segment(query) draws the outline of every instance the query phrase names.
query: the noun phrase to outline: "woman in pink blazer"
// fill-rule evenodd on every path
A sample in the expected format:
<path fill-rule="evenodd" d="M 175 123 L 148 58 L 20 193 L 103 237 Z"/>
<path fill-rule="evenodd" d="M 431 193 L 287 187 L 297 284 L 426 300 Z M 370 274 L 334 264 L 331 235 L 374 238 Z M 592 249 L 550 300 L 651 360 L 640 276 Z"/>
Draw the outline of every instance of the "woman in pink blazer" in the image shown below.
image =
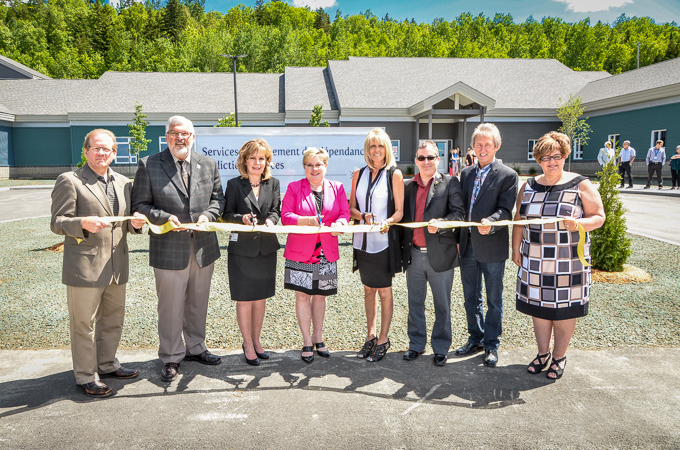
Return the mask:
<path fill-rule="evenodd" d="M 314 345 L 319 356 L 326 357 L 331 356 L 322 339 L 322 335 L 326 309 L 326 296 L 337 294 L 337 267 L 336 262 L 339 258 L 338 233 L 322 233 L 309 235 L 295 234 L 288 234 L 284 255 L 286 259 L 284 288 L 296 291 L 296 311 L 300 328 L 303 336 L 302 360 L 310 364 L 314 358 Z M 325 179 L 329 155 L 324 149 L 311 147 L 304 152 L 303 161 L 306 178 L 289 184 L 282 203 L 282 224 L 320 227 L 321 223 L 325 226 L 347 225 L 350 215 L 348 200 L 342 183 Z"/>

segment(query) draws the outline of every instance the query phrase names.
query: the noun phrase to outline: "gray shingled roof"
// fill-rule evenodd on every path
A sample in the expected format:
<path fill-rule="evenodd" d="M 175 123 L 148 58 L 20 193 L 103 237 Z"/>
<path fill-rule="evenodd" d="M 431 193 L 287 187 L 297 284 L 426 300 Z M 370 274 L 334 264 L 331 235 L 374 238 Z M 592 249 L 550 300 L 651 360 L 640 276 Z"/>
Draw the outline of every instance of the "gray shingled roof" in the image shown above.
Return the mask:
<path fill-rule="evenodd" d="M 587 103 L 605 99 L 609 99 L 661 87 L 680 84 L 680 58 L 676 58 L 652 65 L 630 71 L 600 80 L 591 82 L 581 90 L 578 94 L 582 99 L 583 103 Z"/>
<path fill-rule="evenodd" d="M 329 61 L 329 68 L 336 88 L 337 100 L 341 108 L 407 108 L 446 89 L 457 82 L 462 82 L 496 100 L 496 108 L 520 109 L 555 108 L 560 98 L 568 98 L 570 93 L 575 93 L 590 81 L 611 76 L 605 72 L 575 72 L 555 60 L 537 59 L 471 59 L 449 58 L 385 58 L 351 57 L 346 61 Z"/>
<path fill-rule="evenodd" d="M 285 105 L 287 110 L 296 111 L 311 111 L 315 105 L 321 104 L 325 110 L 336 110 L 337 106 L 333 92 L 333 87 L 329 75 L 328 68 L 324 67 L 286 67 L 285 72 Z"/>
<path fill-rule="evenodd" d="M 31 68 L 3 55 L 0 55 L 0 64 L 10 67 L 15 70 L 28 76 L 39 79 L 43 79 L 47 80 L 52 79 L 46 75 L 32 69 Z"/>
<path fill-rule="evenodd" d="M 107 72 L 99 80 L 0 80 L 0 97 L 11 113 L 19 115 L 63 115 L 69 113 L 114 113 L 134 111 L 135 102 L 139 101 L 147 112 L 192 113 L 221 113 L 234 110 L 233 75 L 229 73 L 173 73 Z M 239 112 L 252 113 L 283 113 L 283 74 L 244 74 L 238 73 L 238 87 Z"/>

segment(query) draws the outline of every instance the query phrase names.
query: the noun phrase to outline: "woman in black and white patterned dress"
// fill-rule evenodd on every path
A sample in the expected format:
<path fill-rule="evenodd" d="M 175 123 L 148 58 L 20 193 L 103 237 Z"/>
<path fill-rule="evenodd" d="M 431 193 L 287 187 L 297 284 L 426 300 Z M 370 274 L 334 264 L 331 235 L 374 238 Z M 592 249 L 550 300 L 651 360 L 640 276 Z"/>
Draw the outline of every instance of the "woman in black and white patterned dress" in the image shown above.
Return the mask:
<path fill-rule="evenodd" d="M 516 307 L 519 311 L 532 316 L 534 331 L 538 347 L 538 354 L 528 367 L 528 371 L 533 374 L 541 372 L 550 363 L 550 342 L 554 335 L 554 346 L 547 378 L 556 379 L 561 378 L 566 362 L 566 352 L 575 329 L 577 318 L 588 314 L 591 278 L 590 267 L 582 264 L 578 256 L 579 224 L 588 232 L 598 228 L 604 223 L 605 214 L 599 193 L 588 179 L 578 174 L 564 171 L 564 163 L 571 151 L 569 138 L 562 133 L 551 132 L 540 138 L 533 151 L 533 156 L 543 169 L 543 174 L 528 180 L 519 191 L 515 220 L 545 218 L 565 218 L 561 222 L 513 227 L 512 250 L 513 262 L 519 266 L 517 285 Z M 589 239 L 587 235 L 584 251 L 586 261 L 590 262 Z"/>

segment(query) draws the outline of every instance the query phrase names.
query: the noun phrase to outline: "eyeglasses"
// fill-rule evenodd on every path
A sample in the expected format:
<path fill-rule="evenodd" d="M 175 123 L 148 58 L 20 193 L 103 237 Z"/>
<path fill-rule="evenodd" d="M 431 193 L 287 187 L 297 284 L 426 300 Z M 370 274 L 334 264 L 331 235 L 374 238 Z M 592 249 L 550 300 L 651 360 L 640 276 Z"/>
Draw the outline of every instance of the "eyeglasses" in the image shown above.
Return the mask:
<path fill-rule="evenodd" d="M 318 170 L 324 167 L 326 165 L 324 164 L 313 164 L 315 165 L 310 164 L 306 164 L 304 165 L 307 170 L 311 170 L 314 169 Z"/>
<path fill-rule="evenodd" d="M 182 132 L 172 131 L 167 133 L 171 138 L 175 139 L 179 137 L 183 139 L 185 139 L 191 136 L 193 134 L 189 132 Z"/>
<path fill-rule="evenodd" d="M 90 152 L 97 153 L 109 154 L 113 152 L 113 149 L 105 147 L 89 147 L 88 151 Z"/>
<path fill-rule="evenodd" d="M 430 161 L 430 162 L 435 160 L 438 157 L 436 156 L 430 155 L 426 156 L 420 155 L 415 158 L 418 161 L 422 162 L 426 160 Z"/>
<path fill-rule="evenodd" d="M 558 155 L 548 156 L 542 157 L 540 158 L 542 162 L 550 162 L 551 160 L 554 161 L 559 161 L 563 159 L 563 156 L 560 154 L 556 154 Z"/>

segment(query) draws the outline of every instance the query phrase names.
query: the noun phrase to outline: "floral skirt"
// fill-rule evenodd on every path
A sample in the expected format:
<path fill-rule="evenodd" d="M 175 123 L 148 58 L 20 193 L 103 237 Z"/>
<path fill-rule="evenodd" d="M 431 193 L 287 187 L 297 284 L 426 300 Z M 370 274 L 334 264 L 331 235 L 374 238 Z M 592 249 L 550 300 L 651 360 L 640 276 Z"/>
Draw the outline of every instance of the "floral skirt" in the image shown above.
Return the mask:
<path fill-rule="evenodd" d="M 285 271 L 284 288 L 305 293 L 309 295 L 321 295 L 325 296 L 337 294 L 337 266 L 336 262 L 329 262 L 322 253 L 318 262 L 314 263 L 299 262 L 286 259 L 285 264 Z"/>

